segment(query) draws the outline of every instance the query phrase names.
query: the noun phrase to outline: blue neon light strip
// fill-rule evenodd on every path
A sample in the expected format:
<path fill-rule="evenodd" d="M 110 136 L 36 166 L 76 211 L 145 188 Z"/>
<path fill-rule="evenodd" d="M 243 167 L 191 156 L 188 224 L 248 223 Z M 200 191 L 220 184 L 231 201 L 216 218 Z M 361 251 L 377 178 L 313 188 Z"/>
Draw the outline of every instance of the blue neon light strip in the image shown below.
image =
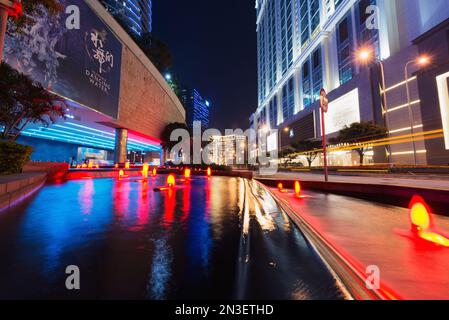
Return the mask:
<path fill-rule="evenodd" d="M 103 134 L 112 136 L 115 140 L 115 134 L 113 133 L 100 130 L 88 127 L 70 122 L 65 123 L 65 124 L 76 127 L 81 128 L 85 130 L 96 132 Z M 130 142 L 134 144 L 143 146 L 147 148 L 152 148 L 155 150 L 161 150 L 161 147 L 157 145 L 143 143 L 143 142 L 133 139 L 128 139 Z M 63 127 L 68 129 L 68 127 L 64 126 Z M 80 132 L 84 132 L 86 131 L 82 131 Z"/>

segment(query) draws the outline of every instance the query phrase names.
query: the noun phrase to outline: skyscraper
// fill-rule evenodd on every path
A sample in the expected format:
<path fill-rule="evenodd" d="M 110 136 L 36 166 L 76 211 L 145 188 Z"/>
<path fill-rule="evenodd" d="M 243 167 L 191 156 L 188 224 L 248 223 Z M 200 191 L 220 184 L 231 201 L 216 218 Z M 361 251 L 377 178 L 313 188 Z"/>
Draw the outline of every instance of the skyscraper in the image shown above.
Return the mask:
<path fill-rule="evenodd" d="M 152 0 L 100 0 L 108 11 L 115 16 L 119 17 L 126 25 L 130 31 L 134 32 L 135 34 L 139 36 L 145 33 L 152 31 Z"/>
<path fill-rule="evenodd" d="M 184 105 L 186 109 L 187 121 L 187 125 L 191 127 L 194 121 L 201 121 L 201 125 L 203 129 L 207 128 L 209 127 L 210 109 L 211 105 L 209 101 L 203 98 L 200 94 L 197 89 L 183 89 L 181 93 L 181 100 Z"/>
<path fill-rule="evenodd" d="M 370 161 L 385 161 L 412 164 L 414 155 L 418 157 L 419 164 L 447 164 L 449 160 L 449 122 L 445 116 L 447 107 L 431 98 L 437 90 L 436 83 L 444 73 L 436 73 L 433 78 L 429 78 L 429 69 L 446 70 L 444 62 L 449 60 L 448 45 L 449 0 L 256 0 L 258 56 L 258 108 L 250 119 L 253 128 L 265 128 L 280 129 L 281 145 L 285 148 L 295 141 L 321 138 L 319 98 L 321 87 L 327 91 L 330 103 L 326 121 L 327 135 L 335 135 L 346 125 L 362 121 L 373 121 L 387 128 L 391 136 L 422 132 L 426 129 L 445 129 L 446 149 L 443 141 L 404 143 L 391 146 L 390 150 L 377 149 L 370 152 L 373 156 Z M 412 111 L 409 113 L 404 73 L 407 64 L 411 80 L 409 84 Z M 353 164 L 349 153 L 330 160 L 334 165 Z M 417 58 L 426 53 L 432 62 L 427 66 L 420 66 Z M 361 50 L 367 50 L 369 59 L 363 63 L 357 59 Z M 383 74 L 385 79 L 386 91 L 381 90 Z M 445 89 L 439 89 L 443 97 L 439 99 L 445 102 Z M 425 80 L 430 84 L 428 88 L 420 84 Z"/>

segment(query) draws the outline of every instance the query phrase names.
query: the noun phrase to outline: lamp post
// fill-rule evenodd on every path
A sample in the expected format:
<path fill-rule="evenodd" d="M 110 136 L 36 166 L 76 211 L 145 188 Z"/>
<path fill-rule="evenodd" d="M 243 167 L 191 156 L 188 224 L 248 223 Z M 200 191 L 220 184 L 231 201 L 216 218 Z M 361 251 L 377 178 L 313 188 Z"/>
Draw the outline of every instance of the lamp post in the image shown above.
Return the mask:
<path fill-rule="evenodd" d="M 405 74 L 405 81 L 407 100 L 407 104 L 409 115 L 410 128 L 411 132 L 411 137 L 413 149 L 413 155 L 414 165 L 416 168 L 417 164 L 417 159 L 416 146 L 414 136 L 414 118 L 413 111 L 411 105 L 411 101 L 409 83 L 409 73 L 408 68 L 411 64 L 415 64 L 419 66 L 424 66 L 428 64 L 430 60 L 427 56 L 422 56 L 418 58 L 410 61 L 406 63 L 404 72 Z"/>
<path fill-rule="evenodd" d="M 22 14 L 22 9 L 21 0 L 0 0 L 0 63 L 3 59 L 3 54 L 5 38 L 7 27 L 8 16 L 12 16 L 16 18 Z"/>
<path fill-rule="evenodd" d="M 328 106 L 329 100 L 328 102 L 327 94 L 324 88 L 323 87 L 320 91 L 320 99 L 321 121 L 321 130 L 322 140 L 323 154 L 324 174 L 325 178 L 325 182 L 328 182 L 328 175 L 327 156 L 327 144 L 326 140 L 325 121 L 325 115 L 328 111 Z"/>
<path fill-rule="evenodd" d="M 381 73 L 382 89 L 382 98 L 384 106 L 385 124 L 388 128 L 389 123 L 388 120 L 388 104 L 386 90 L 386 84 L 385 69 L 384 64 L 381 60 L 374 57 L 373 50 L 369 48 L 361 48 L 357 53 L 357 58 L 360 62 L 368 64 L 371 61 L 378 64 L 380 68 Z M 391 166 L 392 163 L 391 154 L 391 148 L 390 144 L 387 144 L 388 160 Z M 388 129 L 388 136 L 390 135 Z"/>

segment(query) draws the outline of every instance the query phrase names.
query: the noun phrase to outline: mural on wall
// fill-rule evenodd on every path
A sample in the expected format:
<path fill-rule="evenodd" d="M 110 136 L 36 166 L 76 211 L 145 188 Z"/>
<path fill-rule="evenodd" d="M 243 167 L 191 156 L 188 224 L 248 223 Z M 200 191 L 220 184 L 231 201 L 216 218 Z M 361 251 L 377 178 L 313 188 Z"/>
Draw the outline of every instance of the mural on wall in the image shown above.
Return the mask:
<path fill-rule="evenodd" d="M 40 12 L 34 16 L 36 22 L 21 34 L 7 36 L 5 47 L 5 61 L 21 72 L 29 75 L 44 86 L 62 97 L 72 100 L 116 119 L 118 113 L 122 44 L 109 29 L 83 0 L 60 0 L 65 7 L 74 6 L 79 7 L 80 29 L 67 29 L 66 24 L 67 15 L 64 11 L 56 17 L 50 18 L 43 7 L 39 8 Z"/>

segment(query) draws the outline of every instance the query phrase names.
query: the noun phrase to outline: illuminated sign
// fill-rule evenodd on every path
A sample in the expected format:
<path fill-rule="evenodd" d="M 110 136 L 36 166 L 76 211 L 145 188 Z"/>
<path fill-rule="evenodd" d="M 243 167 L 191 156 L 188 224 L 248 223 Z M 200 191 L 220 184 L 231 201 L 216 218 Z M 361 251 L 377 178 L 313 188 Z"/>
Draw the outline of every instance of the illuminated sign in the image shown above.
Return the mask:
<path fill-rule="evenodd" d="M 69 99 L 117 119 L 119 99 L 122 45 L 112 32 L 83 0 L 59 0 L 64 7 L 75 6 L 79 8 L 80 16 L 80 28 L 67 29 L 66 24 L 67 15 L 64 10 L 55 17 L 50 17 L 41 6 L 38 13 L 32 16 L 35 24 L 25 29 L 23 33 L 7 37 L 5 44 L 5 58 L 6 62 L 21 72 L 25 73 L 48 89 L 64 98 Z"/>
<path fill-rule="evenodd" d="M 449 72 L 436 77 L 438 92 L 440 108 L 442 122 L 444 134 L 445 145 L 445 149 L 449 151 Z"/>
<path fill-rule="evenodd" d="M 358 89 L 354 89 L 354 90 L 342 96 L 335 100 L 329 102 L 328 107 L 328 111 L 325 115 L 326 134 L 331 134 L 339 131 L 345 127 L 350 125 L 353 123 L 360 122 L 360 118 L 359 97 Z"/>

